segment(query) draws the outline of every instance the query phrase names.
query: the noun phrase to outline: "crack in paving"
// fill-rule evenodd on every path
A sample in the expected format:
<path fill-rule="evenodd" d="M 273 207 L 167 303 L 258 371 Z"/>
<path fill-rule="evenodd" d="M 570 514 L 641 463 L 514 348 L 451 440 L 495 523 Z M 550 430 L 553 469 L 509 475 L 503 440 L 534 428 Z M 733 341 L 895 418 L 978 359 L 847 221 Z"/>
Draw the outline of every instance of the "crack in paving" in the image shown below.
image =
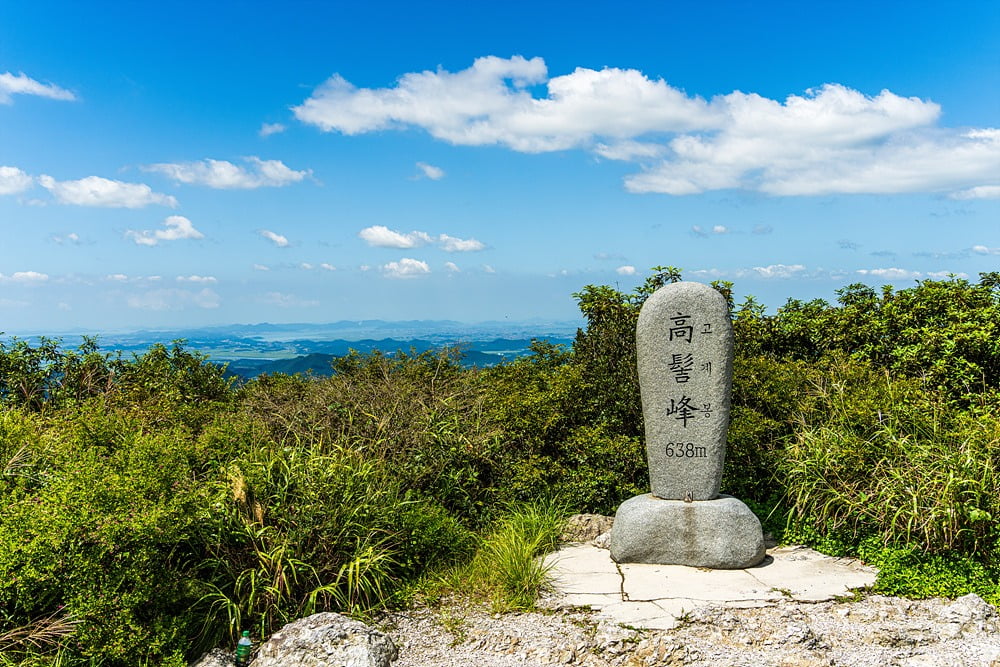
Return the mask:
<path fill-rule="evenodd" d="M 622 601 L 630 601 L 627 593 L 625 590 L 625 576 L 621 569 L 620 565 L 616 562 L 613 561 L 616 569 L 618 573 L 620 582 L 619 585 L 620 593 L 620 597 Z"/>

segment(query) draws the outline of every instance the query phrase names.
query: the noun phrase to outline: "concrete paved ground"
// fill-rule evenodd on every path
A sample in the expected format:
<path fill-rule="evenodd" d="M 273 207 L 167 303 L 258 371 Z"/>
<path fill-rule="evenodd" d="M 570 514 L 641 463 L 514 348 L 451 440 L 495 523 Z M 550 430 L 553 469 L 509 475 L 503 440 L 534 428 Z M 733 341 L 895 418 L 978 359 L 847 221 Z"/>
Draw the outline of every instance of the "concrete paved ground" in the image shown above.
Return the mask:
<path fill-rule="evenodd" d="M 667 629 L 674 627 L 685 614 L 703 606 L 754 607 L 769 606 L 782 599 L 792 599 L 804 602 L 817 602 L 851 594 L 852 589 L 869 586 L 875 582 L 876 570 L 853 559 L 828 557 L 806 547 L 781 547 L 769 549 L 765 561 L 756 567 L 739 570 L 712 570 L 675 565 L 617 564 L 611 559 L 609 551 L 589 544 L 570 543 L 545 558 L 546 563 L 551 564 L 551 581 L 554 590 L 547 601 L 547 606 L 590 606 L 614 622 L 642 628 Z"/>

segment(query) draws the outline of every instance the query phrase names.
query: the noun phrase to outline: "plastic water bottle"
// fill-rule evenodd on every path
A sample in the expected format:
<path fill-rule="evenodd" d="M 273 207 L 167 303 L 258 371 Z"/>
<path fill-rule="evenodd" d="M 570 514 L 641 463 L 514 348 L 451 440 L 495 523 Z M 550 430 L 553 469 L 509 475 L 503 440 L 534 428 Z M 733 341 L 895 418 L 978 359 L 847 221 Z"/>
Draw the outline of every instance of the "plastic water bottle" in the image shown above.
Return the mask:
<path fill-rule="evenodd" d="M 237 644 L 235 655 L 235 665 L 238 667 L 248 667 L 252 651 L 252 642 L 250 638 L 250 631 L 244 630 Z"/>

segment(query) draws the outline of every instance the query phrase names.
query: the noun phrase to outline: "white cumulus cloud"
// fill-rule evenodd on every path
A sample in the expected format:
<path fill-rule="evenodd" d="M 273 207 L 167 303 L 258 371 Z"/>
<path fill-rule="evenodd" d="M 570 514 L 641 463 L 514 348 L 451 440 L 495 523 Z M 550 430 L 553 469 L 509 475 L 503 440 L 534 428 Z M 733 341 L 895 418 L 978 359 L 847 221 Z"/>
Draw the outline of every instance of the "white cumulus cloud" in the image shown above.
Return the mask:
<path fill-rule="evenodd" d="M 445 177 L 445 172 L 442 168 L 423 162 L 417 162 L 416 165 L 418 169 L 422 172 L 423 176 L 431 180 L 440 180 Z"/>
<path fill-rule="evenodd" d="M 273 243 L 278 247 L 282 248 L 290 245 L 288 239 L 282 235 L 266 229 L 259 231 L 260 235 Z"/>
<path fill-rule="evenodd" d="M 243 159 L 250 167 L 244 167 L 225 160 L 206 159 L 201 161 L 178 163 L 159 163 L 142 167 L 145 171 L 161 173 L 180 183 L 202 185 L 217 189 L 253 189 L 263 187 L 280 187 L 301 181 L 312 174 L 311 170 L 296 171 L 291 169 L 279 160 L 263 160 L 257 157 L 248 157 Z"/>
<path fill-rule="evenodd" d="M 942 109 L 934 101 L 897 95 L 887 89 L 872 95 L 832 82 L 780 100 L 738 91 L 705 100 L 634 69 L 580 67 L 567 74 L 551 77 L 542 58 L 488 56 L 476 59 L 468 69 L 453 72 L 441 69 L 403 74 L 394 85 L 383 88 L 358 88 L 336 73 L 293 110 L 299 121 L 348 135 L 385 130 L 418 128 L 443 141 L 460 145 L 500 145 L 525 153 L 583 148 L 605 158 L 639 163 L 642 170 L 625 178 L 625 188 L 631 192 L 685 195 L 721 189 L 744 189 L 782 196 L 872 193 L 949 192 L 960 200 L 999 197 L 996 175 L 1000 170 L 1000 130 L 991 127 L 966 130 L 938 127 Z M 544 84 L 544 94 L 534 94 Z"/>
<path fill-rule="evenodd" d="M 28 189 L 33 183 L 34 179 L 19 168 L 8 166 L 0 166 L 0 195 L 7 195 L 20 193 Z"/>
<path fill-rule="evenodd" d="M 336 271 L 336 266 L 333 265 L 325 262 L 320 264 L 320 268 L 326 271 Z"/>
<path fill-rule="evenodd" d="M 189 275 L 191 276 L 177 276 L 176 281 L 181 282 L 198 283 L 207 284 L 216 283 L 217 279 L 213 276 Z"/>
<path fill-rule="evenodd" d="M 616 268 L 616 272 L 620 275 L 635 275 L 637 271 L 635 267 L 630 265 L 623 265 Z"/>
<path fill-rule="evenodd" d="M 202 233 L 195 229 L 191 221 L 183 216 L 176 215 L 167 217 L 163 222 L 165 229 L 136 231 L 127 229 L 124 236 L 133 240 L 137 245 L 156 246 L 162 241 L 172 241 L 188 239 L 200 239 L 204 237 Z"/>
<path fill-rule="evenodd" d="M 978 254 L 989 255 L 1000 255 L 1000 247 L 988 247 L 984 245 L 975 245 L 972 247 L 972 251 Z"/>
<path fill-rule="evenodd" d="M 405 234 L 381 225 L 376 225 L 361 230 L 357 235 L 370 246 L 407 249 L 424 245 L 433 241 L 426 232 L 414 231 Z"/>
<path fill-rule="evenodd" d="M 476 59 L 470 68 L 454 73 L 442 70 L 403 74 L 393 88 L 358 89 L 337 73 L 315 90 L 312 96 L 293 110 L 298 119 L 327 131 L 337 131 L 349 135 L 392 128 L 421 127 L 438 139 L 461 145 L 505 145 L 517 151 L 534 152 L 560 150 L 589 144 L 596 135 L 622 140 L 652 131 L 698 129 L 709 125 L 711 110 L 703 99 L 690 97 L 660 80 L 651 80 L 637 70 L 577 68 L 572 74 L 549 78 L 543 59 L 517 56 L 507 59 L 491 56 Z M 548 86 L 548 97 L 534 99 L 527 87 L 544 83 Z"/>
<path fill-rule="evenodd" d="M 381 225 L 376 225 L 361 230 L 357 235 L 371 246 L 404 249 L 408 249 L 422 246 L 433 243 L 438 245 L 441 249 L 447 252 L 466 252 L 484 250 L 486 245 L 475 239 L 463 239 L 445 234 L 441 234 L 436 237 L 422 231 L 412 231 L 406 234 Z"/>
<path fill-rule="evenodd" d="M 59 203 L 73 205 L 120 208 L 139 208 L 153 204 L 176 207 L 178 201 L 172 196 L 154 192 L 148 185 L 124 182 L 92 176 L 70 181 L 57 181 L 51 176 L 43 175 L 38 178 L 38 182 L 52 194 Z"/>
<path fill-rule="evenodd" d="M 462 272 L 458 265 L 453 262 L 448 261 L 444 265 L 446 270 L 451 273 L 455 273 Z"/>
<path fill-rule="evenodd" d="M 14 76 L 10 71 L 0 74 L 0 104 L 11 104 L 13 94 L 38 96 L 56 100 L 74 101 L 77 97 L 70 91 L 53 84 L 45 84 L 29 77 L 23 73 Z"/>
<path fill-rule="evenodd" d="M 394 261 L 381 266 L 380 269 L 383 275 L 388 278 L 399 279 L 408 279 L 430 274 L 431 270 L 426 262 L 420 260 L 409 258 L 402 258 L 398 262 Z"/>

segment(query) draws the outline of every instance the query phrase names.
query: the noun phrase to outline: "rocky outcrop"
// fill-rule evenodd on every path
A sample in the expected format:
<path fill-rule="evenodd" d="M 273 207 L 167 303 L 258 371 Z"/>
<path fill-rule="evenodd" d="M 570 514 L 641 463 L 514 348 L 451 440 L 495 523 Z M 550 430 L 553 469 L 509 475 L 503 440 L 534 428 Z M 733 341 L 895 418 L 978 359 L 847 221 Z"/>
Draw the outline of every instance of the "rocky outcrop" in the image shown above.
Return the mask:
<path fill-rule="evenodd" d="M 577 514 L 567 518 L 559 539 L 564 542 L 590 542 L 611 530 L 615 518 L 596 514 Z"/>
<path fill-rule="evenodd" d="M 400 645 L 400 659 L 393 667 L 462 667 L 485 664 L 494 667 L 540 667 L 554 665 L 578 665 L 582 667 L 718 667 L 872 667 L 896 665 L 902 667 L 1000 667 L 1000 641 L 997 610 L 973 594 L 956 600 L 910 600 L 873 595 L 856 601 L 839 601 L 804 604 L 788 600 L 766 608 L 700 608 L 673 630 L 643 630 L 609 623 L 580 607 L 552 612 L 496 615 L 481 607 L 446 605 L 437 609 L 417 609 L 384 617 L 383 627 Z"/>
<path fill-rule="evenodd" d="M 339 614 L 326 612 L 316 614 L 293 622 L 272 635 L 268 641 L 263 644 L 251 665 L 257 667 L 388 667 L 398 654 L 396 646 L 388 636 L 362 623 Z"/>
<path fill-rule="evenodd" d="M 216 648 L 203 655 L 198 661 L 192 663 L 191 667 L 233 667 L 234 660 L 232 651 L 227 651 L 223 649 Z"/>

